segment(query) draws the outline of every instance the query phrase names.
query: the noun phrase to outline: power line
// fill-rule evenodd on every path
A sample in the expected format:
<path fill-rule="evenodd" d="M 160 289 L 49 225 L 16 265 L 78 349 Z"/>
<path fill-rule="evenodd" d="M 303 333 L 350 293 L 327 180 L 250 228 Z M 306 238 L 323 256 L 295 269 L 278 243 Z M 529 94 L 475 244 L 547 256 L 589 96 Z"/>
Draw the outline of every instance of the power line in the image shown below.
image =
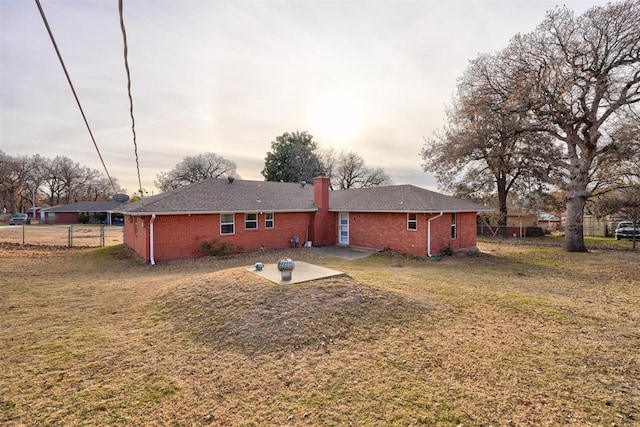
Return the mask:
<path fill-rule="evenodd" d="M 130 106 L 129 112 L 131 117 L 132 125 L 131 127 L 133 135 L 134 152 L 139 186 L 140 198 L 144 197 L 143 193 L 144 193 L 141 182 L 140 169 L 135 127 L 135 120 L 133 112 L 133 101 L 131 93 L 131 82 L 130 71 L 128 63 L 128 47 L 125 26 L 123 16 L 123 1 L 119 0 L 118 4 L 119 8 L 120 25 L 123 37 L 124 47 L 124 61 L 127 78 L 127 89 Z"/>
<path fill-rule="evenodd" d="M 111 177 L 101 154 L 86 117 L 66 67 L 59 50 L 39 0 L 35 0 L 37 6 L 53 45 L 68 82 L 72 92 L 80 111 L 94 146 L 115 194 L 117 190 Z"/>

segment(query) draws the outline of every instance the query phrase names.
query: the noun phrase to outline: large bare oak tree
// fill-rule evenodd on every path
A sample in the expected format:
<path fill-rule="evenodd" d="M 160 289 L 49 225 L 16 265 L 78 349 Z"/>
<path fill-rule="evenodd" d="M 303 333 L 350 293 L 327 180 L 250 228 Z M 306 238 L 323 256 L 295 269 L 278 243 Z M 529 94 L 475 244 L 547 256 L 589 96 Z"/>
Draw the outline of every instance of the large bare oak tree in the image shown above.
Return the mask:
<path fill-rule="evenodd" d="M 495 203 L 499 213 L 498 224 L 502 232 L 506 232 L 509 193 L 526 188 L 530 182 L 539 182 L 538 189 L 542 188 L 541 177 L 551 173 L 547 166 L 552 159 L 558 156 L 558 150 L 547 135 L 527 131 L 527 114 L 502 109 L 503 98 L 498 94 L 494 93 L 483 78 L 483 71 L 493 59 L 490 55 L 483 55 L 470 65 L 459 80 L 453 102 L 447 113 L 447 124 L 432 137 L 426 140 L 421 152 L 423 170 L 435 173 L 441 188 L 459 197 L 471 198 L 478 202 Z"/>
<path fill-rule="evenodd" d="M 640 100 L 640 2 L 631 0 L 593 8 L 578 17 L 565 7 L 552 10 L 534 32 L 514 37 L 506 48 L 494 60 L 484 67 L 483 78 L 492 92 L 504 98 L 503 110 L 527 113 L 531 130 L 545 132 L 563 142 L 564 156 L 556 162 L 566 171 L 563 181 L 558 183 L 566 192 L 566 220 L 565 250 L 571 252 L 586 252 L 583 234 L 583 214 L 586 201 L 591 196 L 590 185 L 594 178 L 594 168 L 600 158 L 620 148 L 620 139 L 603 137 L 606 127 L 626 108 L 634 108 Z"/>

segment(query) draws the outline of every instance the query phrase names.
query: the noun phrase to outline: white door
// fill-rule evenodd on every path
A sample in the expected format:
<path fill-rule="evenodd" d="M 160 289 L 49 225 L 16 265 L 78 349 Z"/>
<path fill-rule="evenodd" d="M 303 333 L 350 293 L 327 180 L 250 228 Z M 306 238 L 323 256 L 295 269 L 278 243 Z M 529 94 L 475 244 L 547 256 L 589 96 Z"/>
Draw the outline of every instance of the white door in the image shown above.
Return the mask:
<path fill-rule="evenodd" d="M 349 213 L 339 213 L 339 244 L 345 245 L 349 245 Z"/>

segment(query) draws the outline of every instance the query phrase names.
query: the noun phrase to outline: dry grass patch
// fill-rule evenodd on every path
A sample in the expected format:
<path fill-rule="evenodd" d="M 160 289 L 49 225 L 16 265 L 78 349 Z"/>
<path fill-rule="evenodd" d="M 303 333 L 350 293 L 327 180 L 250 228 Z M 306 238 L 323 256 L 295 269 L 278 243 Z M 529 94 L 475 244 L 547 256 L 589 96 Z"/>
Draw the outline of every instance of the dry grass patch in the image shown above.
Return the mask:
<path fill-rule="evenodd" d="M 640 327 L 639 253 L 609 250 L 590 254 L 567 254 L 556 248 L 483 242 L 480 257 L 446 257 L 440 262 L 386 254 L 353 261 L 330 258 L 308 249 L 166 263 L 153 267 L 139 264 L 120 249 L 50 251 L 9 247 L 0 248 L 0 422 L 11 425 L 51 424 L 266 425 L 608 425 L 629 426 L 637 424 L 640 407 Z M 285 255 L 345 272 L 349 275 L 290 286 L 278 286 L 238 268 L 257 261 L 272 262 Z"/>
<path fill-rule="evenodd" d="M 0 226 L 0 243 L 5 244 L 20 244 L 46 246 L 54 246 L 69 247 L 69 236 L 71 236 L 71 246 L 76 247 L 100 247 L 104 242 L 104 246 L 113 246 L 122 244 L 123 240 L 123 226 L 87 225 L 78 224 L 70 225 L 58 225 L 34 224 L 23 226 Z M 101 238 L 101 229 L 102 227 L 103 238 Z"/>
<path fill-rule="evenodd" d="M 296 286 L 277 286 L 240 268 L 227 270 L 202 277 L 196 282 L 190 280 L 176 286 L 160 299 L 162 317 L 169 319 L 176 330 L 186 332 L 196 340 L 219 350 L 238 351 L 249 356 L 287 352 L 309 348 L 329 350 L 329 346 L 339 340 L 347 340 L 354 336 L 366 340 L 377 339 L 372 332 L 379 334 L 400 323 L 405 323 L 428 311 L 426 304 L 418 305 L 395 293 L 386 292 L 359 284 L 349 277 L 330 278 Z"/>

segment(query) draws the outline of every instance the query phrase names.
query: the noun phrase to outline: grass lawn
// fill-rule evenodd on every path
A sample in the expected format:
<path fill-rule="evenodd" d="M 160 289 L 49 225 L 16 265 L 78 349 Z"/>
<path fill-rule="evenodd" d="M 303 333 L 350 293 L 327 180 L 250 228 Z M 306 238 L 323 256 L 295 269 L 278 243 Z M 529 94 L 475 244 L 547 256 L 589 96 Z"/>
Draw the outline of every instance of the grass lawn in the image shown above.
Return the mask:
<path fill-rule="evenodd" d="M 440 262 L 382 253 L 352 262 L 330 257 L 308 248 L 238 256 L 222 260 L 207 258 L 148 266 L 134 260 L 119 246 L 100 249 L 73 249 L 0 246 L 0 425 L 409 425 L 628 426 L 640 424 L 640 252 L 605 247 L 585 254 L 563 253 L 557 240 L 480 241 L 481 255 L 446 257 Z M 288 286 L 278 286 L 243 270 L 256 261 L 273 262 L 284 255 L 345 272 L 345 276 Z"/>

